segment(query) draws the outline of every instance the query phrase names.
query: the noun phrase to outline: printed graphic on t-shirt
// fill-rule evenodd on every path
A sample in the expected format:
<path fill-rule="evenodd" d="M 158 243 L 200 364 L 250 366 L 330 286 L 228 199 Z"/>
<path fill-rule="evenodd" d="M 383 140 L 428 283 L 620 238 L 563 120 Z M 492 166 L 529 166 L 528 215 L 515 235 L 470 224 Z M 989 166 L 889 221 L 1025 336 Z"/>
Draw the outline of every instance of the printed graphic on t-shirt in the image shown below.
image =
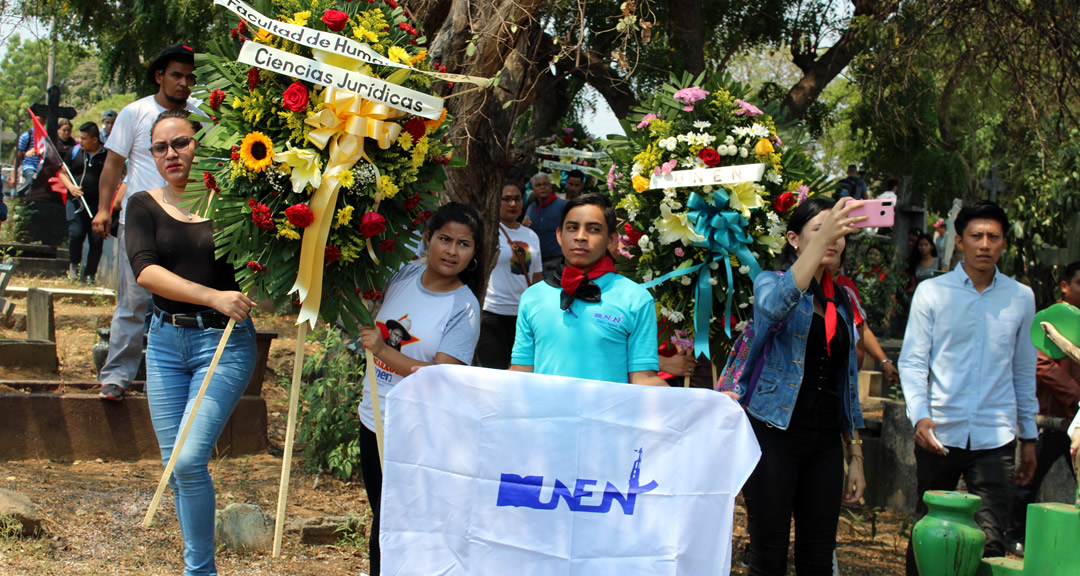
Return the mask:
<path fill-rule="evenodd" d="M 518 241 L 512 241 L 511 244 L 512 253 L 510 269 L 512 274 L 519 275 L 526 275 L 528 270 L 531 268 L 532 256 L 529 246 L 526 242 Z M 521 267 L 524 262 L 524 268 Z"/>
<path fill-rule="evenodd" d="M 396 320 L 392 319 L 382 322 L 376 322 L 386 344 L 391 347 L 400 352 L 404 346 L 420 341 L 418 338 L 410 334 L 412 323 L 407 314 Z"/>

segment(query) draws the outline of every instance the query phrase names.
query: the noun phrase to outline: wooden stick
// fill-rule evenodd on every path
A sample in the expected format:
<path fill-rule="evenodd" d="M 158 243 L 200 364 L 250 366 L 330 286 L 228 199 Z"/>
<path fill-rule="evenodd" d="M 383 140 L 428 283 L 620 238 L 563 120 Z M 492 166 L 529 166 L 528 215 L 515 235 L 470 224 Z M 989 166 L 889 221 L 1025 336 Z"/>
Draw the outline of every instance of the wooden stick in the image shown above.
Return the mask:
<path fill-rule="evenodd" d="M 367 361 L 367 376 L 369 380 L 369 386 L 372 397 L 372 404 L 375 422 L 378 453 L 379 453 L 380 466 L 382 469 L 383 459 L 384 436 L 383 434 L 383 418 L 381 412 L 377 381 L 375 377 L 375 371 L 374 356 L 371 351 L 366 351 Z"/>
<path fill-rule="evenodd" d="M 154 496 L 142 524 L 142 528 L 149 528 L 169 480 L 175 465 L 200 406 L 235 324 L 235 320 L 230 318 L 220 340 L 208 370 L 201 385 L 184 426 L 176 440 L 173 449 Z"/>
<path fill-rule="evenodd" d="M 1066 355 L 1076 362 L 1080 363 L 1080 349 L 1062 335 L 1059 332 L 1050 322 L 1042 322 L 1040 325 L 1050 340 L 1056 344 Z"/>
<path fill-rule="evenodd" d="M 292 381 L 290 387 L 289 406 L 287 420 L 287 426 L 277 508 L 275 519 L 275 528 L 272 555 L 275 559 L 280 557 L 286 511 L 292 455 L 298 409 L 300 385 L 303 367 L 307 322 L 302 322 L 298 325 Z"/>

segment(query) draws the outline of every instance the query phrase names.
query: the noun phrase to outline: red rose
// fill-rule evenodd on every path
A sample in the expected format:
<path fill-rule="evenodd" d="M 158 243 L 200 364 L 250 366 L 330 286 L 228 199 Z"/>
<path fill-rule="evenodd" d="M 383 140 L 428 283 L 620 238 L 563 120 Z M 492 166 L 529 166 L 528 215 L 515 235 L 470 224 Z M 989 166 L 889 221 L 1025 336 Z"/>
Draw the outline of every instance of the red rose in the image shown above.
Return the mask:
<path fill-rule="evenodd" d="M 328 29 L 337 32 L 343 30 L 349 21 L 349 16 L 347 13 L 340 11 L 331 9 L 325 11 L 321 19 Z"/>
<path fill-rule="evenodd" d="M 797 198 L 790 192 L 785 192 L 773 200 L 773 205 L 777 212 L 781 213 L 785 213 L 797 204 Z"/>
<path fill-rule="evenodd" d="M 324 259 L 327 263 L 336 261 L 340 258 L 341 254 L 341 250 L 336 246 L 332 245 L 327 245 L 324 251 Z"/>
<path fill-rule="evenodd" d="M 386 219 L 380 214 L 376 212 L 367 212 L 362 216 L 359 228 L 359 231 L 366 237 L 372 237 L 384 232 L 386 228 Z"/>
<path fill-rule="evenodd" d="M 404 124 L 403 129 L 412 136 L 414 142 L 419 140 L 426 135 L 426 125 L 423 119 L 418 117 L 414 117 Z"/>
<path fill-rule="evenodd" d="M 715 166 L 722 160 L 720 155 L 713 147 L 708 147 L 703 149 L 698 153 L 698 157 L 704 162 L 706 166 L 711 167 Z"/>
<path fill-rule="evenodd" d="M 564 135 L 563 140 L 564 145 L 568 145 L 572 144 L 573 140 L 573 138 L 571 135 L 567 134 L 568 135 Z"/>
<path fill-rule="evenodd" d="M 644 233 L 633 228 L 629 222 L 624 224 L 624 231 L 626 235 L 629 239 L 632 245 L 636 246 Z"/>
<path fill-rule="evenodd" d="M 305 228 L 311 225 L 314 220 L 314 214 L 306 204 L 301 203 L 289 207 L 285 211 L 288 221 L 293 225 L 299 228 Z"/>
<path fill-rule="evenodd" d="M 395 242 L 391 239 L 381 241 L 379 245 L 379 250 L 383 252 L 388 252 L 392 253 L 395 249 Z"/>
<path fill-rule="evenodd" d="M 247 86 L 249 91 L 253 91 L 258 85 L 260 80 L 260 74 L 259 76 L 260 69 L 256 67 L 251 67 L 248 72 L 248 81 Z"/>
<path fill-rule="evenodd" d="M 218 89 L 214 89 L 210 94 L 208 99 L 208 103 L 213 110 L 217 111 L 224 100 L 225 94 L 222 90 Z"/>
<path fill-rule="evenodd" d="M 256 261 L 252 260 L 247 263 L 246 267 L 256 272 L 261 272 L 266 270 L 266 267 L 260 264 Z"/>
<path fill-rule="evenodd" d="M 282 106 L 285 108 L 294 112 L 302 112 L 307 109 L 308 101 L 308 92 L 306 87 L 298 81 L 294 81 L 284 92 L 282 96 Z"/>

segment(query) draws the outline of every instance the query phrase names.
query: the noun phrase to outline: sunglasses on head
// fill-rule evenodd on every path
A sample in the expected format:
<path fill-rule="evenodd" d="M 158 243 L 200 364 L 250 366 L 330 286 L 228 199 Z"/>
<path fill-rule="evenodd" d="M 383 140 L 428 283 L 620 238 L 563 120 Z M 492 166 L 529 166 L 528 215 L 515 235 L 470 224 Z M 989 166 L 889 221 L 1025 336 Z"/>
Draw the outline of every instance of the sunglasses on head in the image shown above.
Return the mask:
<path fill-rule="evenodd" d="M 174 139 L 169 142 L 159 142 L 154 144 L 150 147 L 150 151 L 153 156 L 159 158 L 165 156 L 170 147 L 178 152 L 185 150 L 196 140 L 192 137 L 182 136 Z"/>

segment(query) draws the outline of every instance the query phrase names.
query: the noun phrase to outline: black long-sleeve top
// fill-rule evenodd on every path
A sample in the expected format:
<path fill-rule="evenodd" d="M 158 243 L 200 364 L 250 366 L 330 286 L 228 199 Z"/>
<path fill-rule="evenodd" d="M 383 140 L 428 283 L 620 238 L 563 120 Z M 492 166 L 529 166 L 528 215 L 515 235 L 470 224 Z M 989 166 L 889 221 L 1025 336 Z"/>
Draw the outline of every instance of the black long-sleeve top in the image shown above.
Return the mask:
<path fill-rule="evenodd" d="M 189 281 L 218 290 L 239 290 L 234 268 L 224 259 L 214 259 L 215 247 L 213 236 L 213 223 L 209 220 L 195 222 L 181 221 L 168 214 L 148 192 L 140 191 L 133 195 L 128 202 L 125 226 L 126 246 L 131 266 L 136 278 L 147 266 L 158 265 Z M 166 299 L 154 293 L 153 302 L 156 307 L 166 312 L 174 314 L 196 312 L 206 310 L 206 306 Z"/>

